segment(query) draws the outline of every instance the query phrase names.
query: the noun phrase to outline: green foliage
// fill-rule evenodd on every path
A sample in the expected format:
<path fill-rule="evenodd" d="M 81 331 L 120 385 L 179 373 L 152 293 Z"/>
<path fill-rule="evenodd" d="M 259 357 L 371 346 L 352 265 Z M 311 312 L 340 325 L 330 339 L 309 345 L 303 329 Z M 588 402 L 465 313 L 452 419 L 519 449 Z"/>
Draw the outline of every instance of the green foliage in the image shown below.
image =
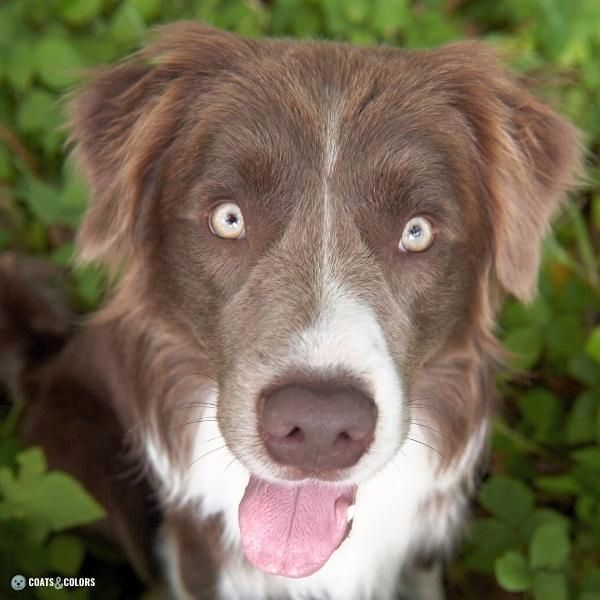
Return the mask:
<path fill-rule="evenodd" d="M 482 487 L 476 516 L 461 557 L 451 568 L 449 576 L 460 597 L 481 597 L 468 586 L 475 575 L 528 598 L 593 600 L 600 598 L 600 327 L 600 280 L 598 254 L 600 221 L 600 4 L 597 0 L 470 0 L 455 3 L 436 0 L 11 0 L 0 2 L 0 250 L 9 248 L 45 256 L 62 265 L 69 264 L 73 253 L 73 233 L 86 206 L 86 189 L 65 158 L 65 94 L 79 79 L 81 70 L 118 59 L 142 44 L 149 26 L 183 18 L 198 19 L 251 36 L 273 35 L 338 39 L 366 44 L 382 42 L 405 47 L 426 47 L 474 35 L 493 41 L 517 70 L 540 78 L 545 95 L 582 129 L 590 156 L 588 180 L 546 244 L 538 299 L 528 307 L 509 300 L 502 314 L 501 334 L 507 348 L 513 353 L 512 365 L 527 376 L 516 382 L 501 381 L 504 410 L 495 427 L 493 475 Z M 29 572 L 76 573 L 84 553 L 79 539 L 61 530 L 99 517 L 98 509 L 72 480 L 61 474 L 47 471 L 38 450 L 21 451 L 13 437 L 0 437 L 0 569 Z M 76 305 L 84 312 L 96 306 L 104 287 L 102 276 L 97 271 L 76 269 L 68 282 Z"/>
<path fill-rule="evenodd" d="M 79 572 L 85 555 L 84 543 L 77 536 L 63 532 L 74 527 L 91 523 L 103 517 L 104 512 L 94 499 L 90 497 L 78 482 L 63 472 L 48 470 L 42 449 L 34 447 L 23 450 L 12 432 L 13 415 L 18 408 L 17 404 L 0 433 L 0 581 L 7 582 L 16 574 L 38 577 L 43 576 L 73 576 Z M 19 593 L 25 598 L 83 599 L 87 597 L 87 590 L 72 592 L 33 588 Z"/>

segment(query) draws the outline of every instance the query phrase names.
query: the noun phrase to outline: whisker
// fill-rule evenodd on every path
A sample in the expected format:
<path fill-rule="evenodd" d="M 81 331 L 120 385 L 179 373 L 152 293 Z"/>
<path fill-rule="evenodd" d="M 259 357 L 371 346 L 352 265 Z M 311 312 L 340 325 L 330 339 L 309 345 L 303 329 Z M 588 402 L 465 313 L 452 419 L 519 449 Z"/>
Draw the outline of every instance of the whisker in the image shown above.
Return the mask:
<path fill-rule="evenodd" d="M 236 462 L 236 458 L 234 455 L 232 458 L 225 467 L 222 472 L 219 481 L 219 485 L 222 490 L 222 488 L 228 475 L 227 470 Z"/>
<path fill-rule="evenodd" d="M 185 374 L 179 377 L 176 383 L 172 385 L 177 385 L 182 381 L 187 378 L 195 376 L 210 380 L 211 381 L 218 384 L 218 380 L 213 377 L 205 373 L 201 372 L 196 372 L 192 371 Z"/>
<path fill-rule="evenodd" d="M 434 432 L 438 434 L 448 440 L 450 439 L 448 436 L 433 427 L 424 424 L 413 420 L 408 421 L 412 424 L 425 428 Z"/>
<path fill-rule="evenodd" d="M 199 419 L 190 421 L 176 426 L 168 429 L 167 431 L 170 432 L 192 424 L 198 423 L 217 422 L 219 420 L 215 417 L 206 417 Z"/>
<path fill-rule="evenodd" d="M 213 453 L 217 451 L 226 449 L 228 445 L 224 444 L 223 445 L 209 451 L 197 458 L 192 461 L 186 468 L 186 470 L 191 468 L 195 463 Z"/>
<path fill-rule="evenodd" d="M 218 440 L 223 439 L 221 435 L 218 435 L 207 440 L 203 440 L 200 444 L 202 446 L 211 442 L 214 441 Z"/>
<path fill-rule="evenodd" d="M 417 403 L 410 401 L 406 403 L 413 407 L 420 408 L 427 408 L 438 411 L 439 412 L 449 417 L 451 417 L 452 416 L 450 412 L 443 409 L 437 406 L 431 405 L 432 404 L 421 403 Z"/>
<path fill-rule="evenodd" d="M 216 408 L 216 403 L 210 403 L 199 402 L 195 403 L 178 404 L 175 406 L 165 408 L 158 412 L 163 413 L 168 412 L 174 410 L 180 410 L 186 408 L 195 408 L 199 407 L 206 408 Z"/>
<path fill-rule="evenodd" d="M 441 457 L 446 461 L 446 457 L 438 450 L 432 446 L 422 441 L 414 439 L 415 438 L 407 438 L 407 439 L 420 444 L 427 447 L 435 452 Z"/>
<path fill-rule="evenodd" d="M 409 463 L 412 469 L 413 468 L 414 470 L 414 466 L 409 456 L 401 449 L 400 448 L 399 452 Z"/>
<path fill-rule="evenodd" d="M 146 477 L 147 473 L 144 472 L 147 470 L 144 464 L 140 462 L 140 464 L 135 464 L 126 466 L 122 469 L 118 470 L 114 477 L 117 480 L 130 480 L 139 482 Z"/>
<path fill-rule="evenodd" d="M 236 460 L 236 457 L 234 456 L 224 469 L 223 472 L 224 474 L 227 471 Z"/>

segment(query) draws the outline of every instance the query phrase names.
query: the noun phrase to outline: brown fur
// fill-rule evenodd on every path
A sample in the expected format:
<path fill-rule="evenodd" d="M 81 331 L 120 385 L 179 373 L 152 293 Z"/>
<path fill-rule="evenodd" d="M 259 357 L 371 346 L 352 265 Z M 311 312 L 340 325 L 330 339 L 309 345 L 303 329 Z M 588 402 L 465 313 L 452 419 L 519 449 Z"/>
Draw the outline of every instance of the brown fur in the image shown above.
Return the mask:
<path fill-rule="evenodd" d="M 254 41 L 190 23 L 164 27 L 154 44 L 117 67 L 100 72 L 74 101 L 72 125 L 75 151 L 90 184 L 91 204 L 78 235 L 81 260 L 103 262 L 120 281 L 112 298 L 73 344 L 98 336 L 107 340 L 106 358 L 96 363 L 107 399 L 124 431 L 131 431 L 140 451 L 149 434 L 159 438 L 166 457 L 176 464 L 189 463 L 193 430 L 182 425 L 198 417 L 199 405 L 184 404 L 192 391 L 219 385 L 218 421 L 231 452 L 251 467 L 267 460 L 256 431 L 256 400 L 271 383 L 267 366 L 277 370 L 291 335 L 313 322 L 325 292 L 318 280 L 324 193 L 328 194 L 336 218 L 328 245 L 335 260 L 331 269 L 385 324 L 386 343 L 407 384 L 411 415 L 432 428 L 428 441 L 443 457 L 441 469 L 451 463 L 493 408 L 493 376 L 502 358 L 492 327 L 503 294 L 529 300 L 535 291 L 541 239 L 572 183 L 580 161 L 576 131 L 507 74 L 491 50 L 474 41 L 425 52 L 279 40 Z M 235 242 L 215 238 L 205 225 L 209 210 L 223 200 L 239 203 L 245 215 L 247 236 Z M 403 224 L 416 213 L 432 217 L 437 241 L 428 251 L 413 256 L 397 252 Z M 329 170 L 324 167 L 332 135 L 338 152 Z"/>

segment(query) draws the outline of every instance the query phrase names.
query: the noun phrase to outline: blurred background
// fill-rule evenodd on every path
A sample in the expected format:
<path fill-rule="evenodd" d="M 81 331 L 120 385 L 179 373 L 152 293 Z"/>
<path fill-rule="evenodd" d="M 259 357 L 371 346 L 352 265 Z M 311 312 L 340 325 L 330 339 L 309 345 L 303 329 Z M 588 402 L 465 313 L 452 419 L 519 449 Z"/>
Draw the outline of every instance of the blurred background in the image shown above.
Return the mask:
<path fill-rule="evenodd" d="M 451 598 L 514 598 L 600 600 L 600 165 L 600 0 L 0 0 L 0 253 L 14 251 L 47 259 L 66 269 L 61 283 L 77 312 L 89 312 L 100 302 L 105 288 L 102 272 L 70 268 L 73 233 L 86 206 L 86 189 L 68 160 L 65 97 L 83 69 L 114 61 L 140 46 L 153 25 L 180 19 L 197 19 L 250 36 L 270 35 L 345 40 L 361 44 L 385 43 L 406 48 L 427 48 L 471 36 L 494 43 L 513 69 L 536 80 L 537 92 L 581 129 L 587 150 L 587 178 L 546 242 L 539 297 L 529 306 L 507 301 L 498 333 L 514 356 L 513 365 L 522 376 L 499 379 L 504 404 L 494 427 L 494 451 L 489 471 L 474 508 L 474 519 L 460 552 L 448 569 L 447 582 Z M 64 474 L 48 471 L 41 451 L 23 448 L 15 431 L 23 398 L 11 398 L 6 390 L 0 392 L 0 599 L 12 597 L 8 583 L 13 575 L 95 575 L 96 587 L 72 591 L 43 588 L 18 592 L 18 598 L 134 598 L 146 593 L 117 552 L 80 537 L 74 527 L 97 520 L 103 512 L 76 482 Z"/>

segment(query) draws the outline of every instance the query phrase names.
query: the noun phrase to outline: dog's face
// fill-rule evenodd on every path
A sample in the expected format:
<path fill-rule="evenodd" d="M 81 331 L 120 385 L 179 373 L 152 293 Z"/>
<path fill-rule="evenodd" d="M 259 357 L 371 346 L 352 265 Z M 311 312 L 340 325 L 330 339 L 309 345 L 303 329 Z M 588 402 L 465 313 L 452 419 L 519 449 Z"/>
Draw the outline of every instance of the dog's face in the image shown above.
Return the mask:
<path fill-rule="evenodd" d="M 473 43 L 420 54 L 326 44 L 244 40 L 194 24 L 168 28 L 150 52 L 100 76 L 77 101 L 73 125 L 94 198 L 80 237 L 83 257 L 130 262 L 144 282 L 143 302 L 186 329 L 201 342 L 217 386 L 217 417 L 226 445 L 252 476 L 239 512 L 243 537 L 260 537 L 266 524 L 259 514 L 292 500 L 307 511 L 329 514 L 312 522 L 322 544 L 291 543 L 297 557 L 286 566 L 272 566 L 277 530 L 291 526 L 288 519 L 271 520 L 270 552 L 246 543 L 250 558 L 264 569 L 290 575 L 306 575 L 322 565 L 346 533 L 346 510 L 358 485 L 389 462 L 413 437 L 416 405 L 439 405 L 428 421 L 447 442 L 448 463 L 458 454 L 486 411 L 468 386 L 479 358 L 457 364 L 477 346 L 473 340 L 488 336 L 500 288 L 526 299 L 534 291 L 540 239 L 571 178 L 577 159 L 575 134 L 568 125 L 505 75 L 487 49 Z M 455 380 L 443 375 L 444 369 L 459 372 Z"/>

